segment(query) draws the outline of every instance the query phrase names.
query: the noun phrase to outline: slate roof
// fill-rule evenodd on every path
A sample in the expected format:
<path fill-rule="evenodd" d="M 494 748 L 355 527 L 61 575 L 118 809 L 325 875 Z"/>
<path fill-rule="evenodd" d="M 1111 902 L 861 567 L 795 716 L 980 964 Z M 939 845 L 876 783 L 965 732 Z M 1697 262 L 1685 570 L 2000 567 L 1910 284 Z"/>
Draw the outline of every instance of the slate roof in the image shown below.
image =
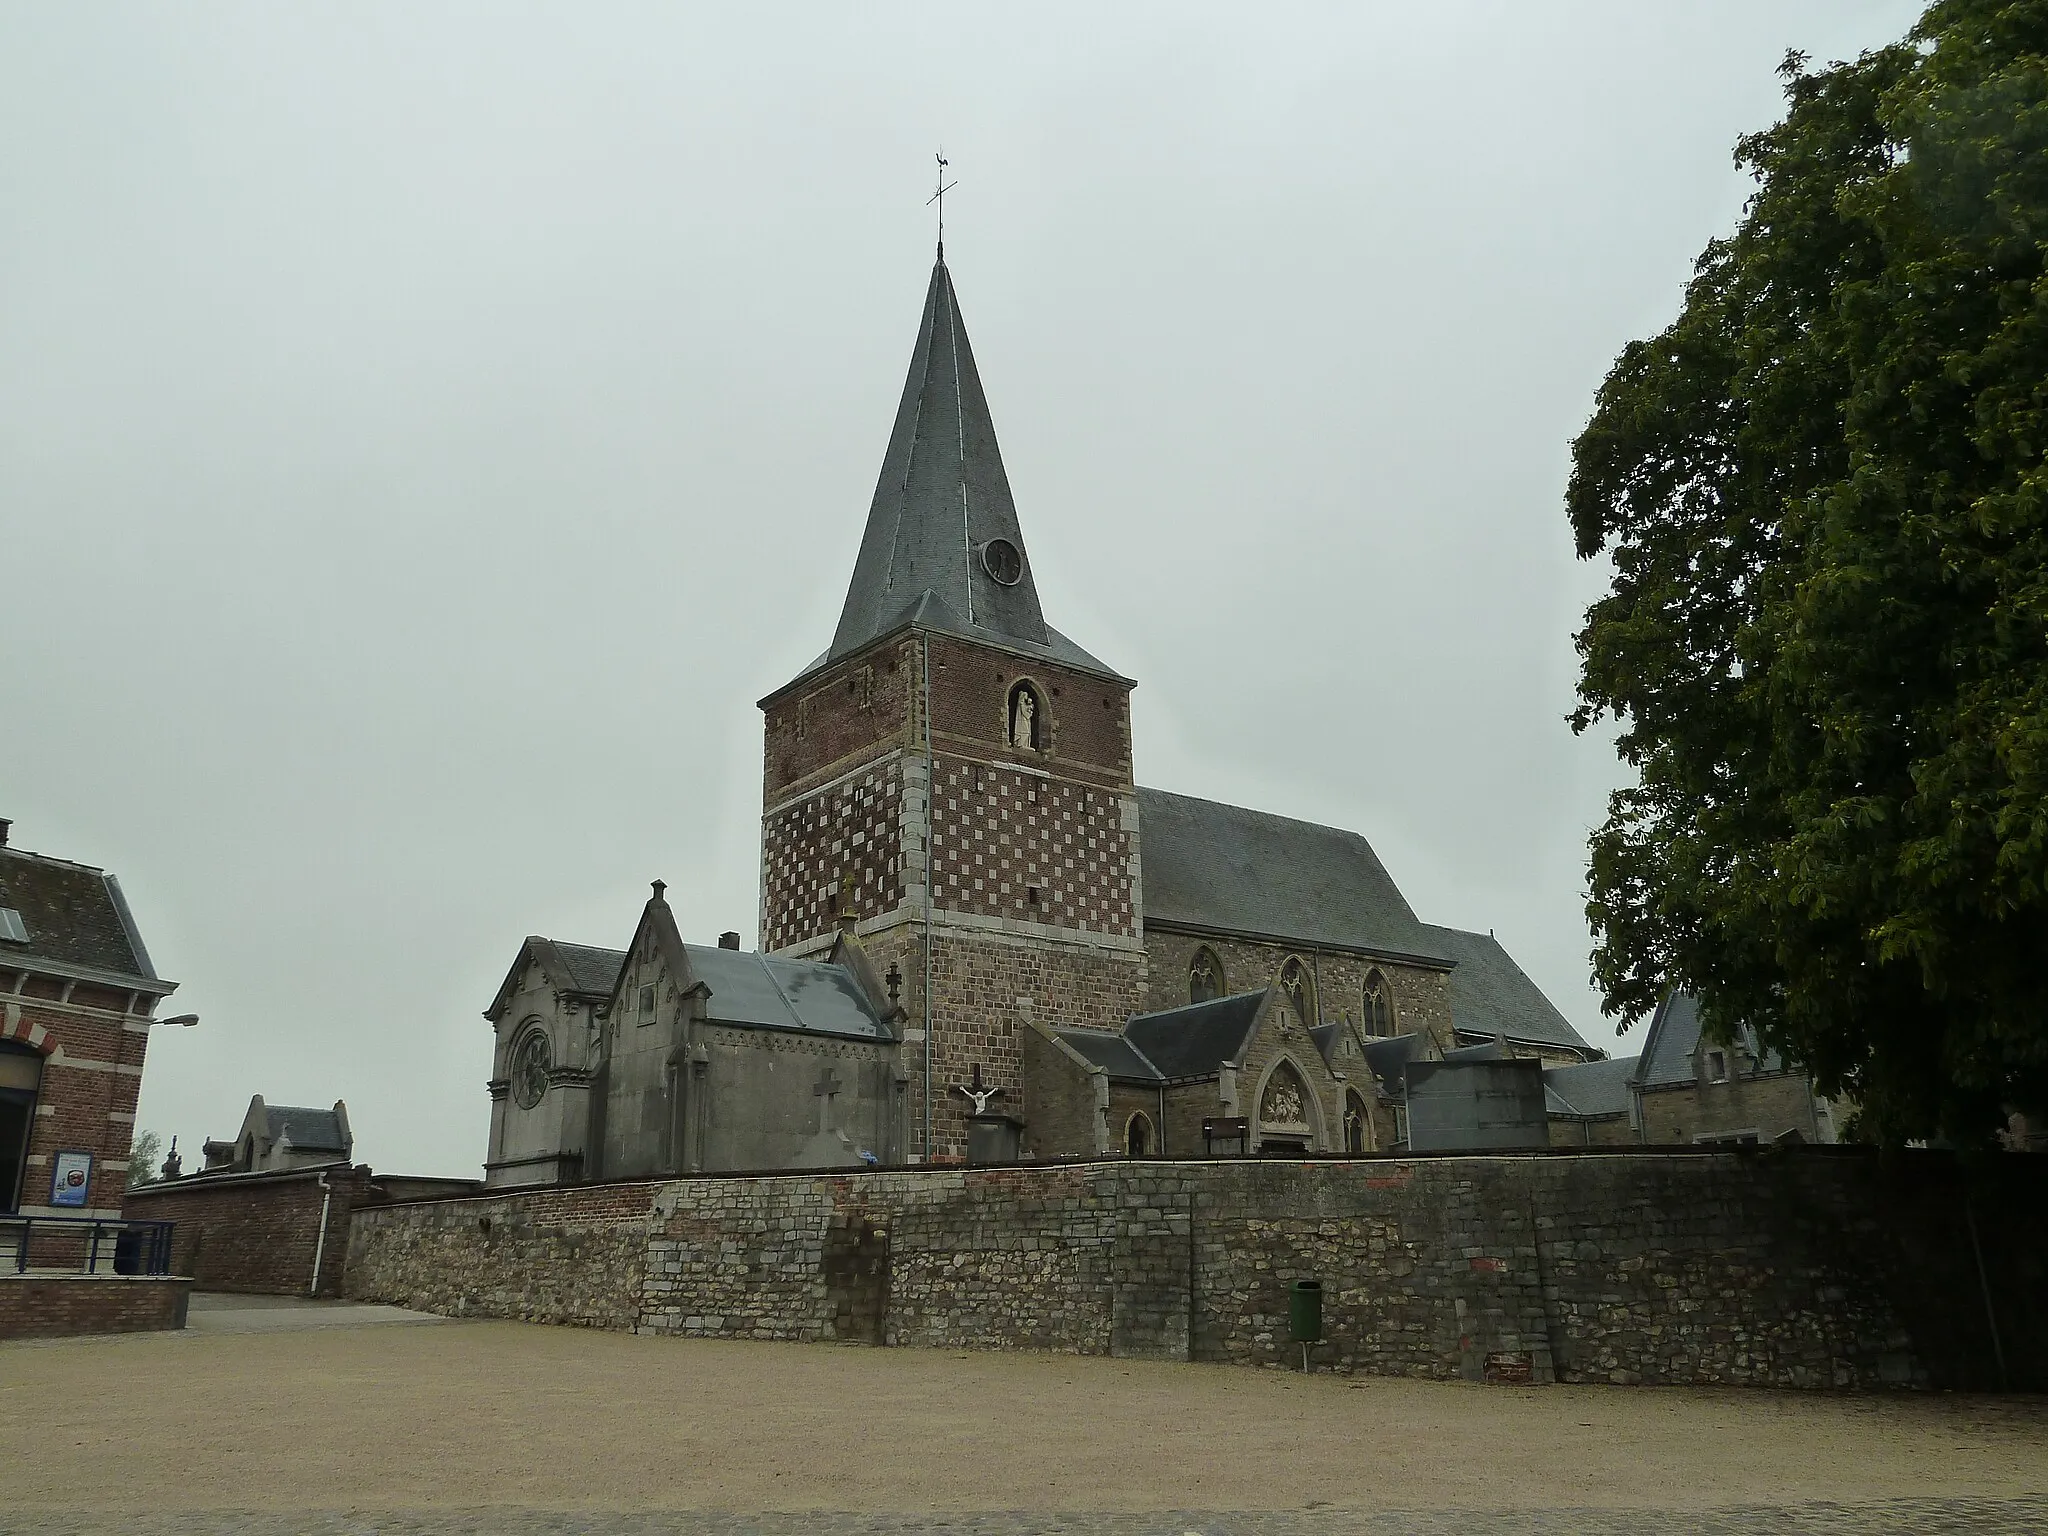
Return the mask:
<path fill-rule="evenodd" d="M 1434 948 L 1458 962 L 1450 977 L 1452 1020 L 1457 1033 L 1491 1036 L 1505 1035 L 1510 1041 L 1566 1047 L 1593 1055 L 1593 1049 L 1492 936 L 1432 925 L 1423 925 Z"/>
<path fill-rule="evenodd" d="M 1268 992 L 1260 990 L 1133 1017 L 1125 1026 L 1124 1034 L 1165 1081 L 1214 1075 L 1223 1061 L 1239 1062 Z"/>
<path fill-rule="evenodd" d="M 349 1150 L 348 1140 L 343 1134 L 338 1116 L 331 1110 L 265 1104 L 266 1132 L 270 1137 L 288 1136 L 293 1149 L 343 1153 Z"/>
<path fill-rule="evenodd" d="M 1593 1117 L 1625 1114 L 1630 1106 L 1630 1089 L 1638 1063 L 1636 1058 L 1620 1058 L 1546 1067 L 1543 1072 L 1548 1112 L 1554 1115 Z"/>
<path fill-rule="evenodd" d="M 1262 990 L 1132 1017 L 1120 1033 L 1061 1025 L 1052 1032 L 1116 1081 L 1151 1084 L 1213 1076 L 1224 1061 L 1239 1061 L 1268 992 Z"/>
<path fill-rule="evenodd" d="M 1144 914 L 1150 920 L 1433 961 L 1448 959 L 1416 917 L 1366 839 L 1356 833 L 1159 790 L 1139 788 Z"/>
<path fill-rule="evenodd" d="M 1418 1031 L 1397 1036 L 1368 1038 L 1362 1042 L 1367 1064 L 1384 1096 L 1398 1099 L 1405 1095 L 1405 1067 L 1410 1060 L 1427 1060 L 1430 1041 L 1426 1034 Z"/>
<path fill-rule="evenodd" d="M 1103 1030 L 1074 1027 L 1055 1027 L 1053 1033 L 1083 1056 L 1090 1064 L 1101 1068 L 1115 1081 L 1155 1084 L 1165 1080 L 1158 1069 L 1138 1051 L 1124 1035 Z"/>
<path fill-rule="evenodd" d="M 0 941 L 0 968 L 12 957 L 42 960 L 153 983 L 152 992 L 171 990 L 157 976 L 115 877 L 102 870 L 13 848 L 0 848 L 0 905 L 18 911 L 28 935 L 25 943 Z"/>
<path fill-rule="evenodd" d="M 568 974 L 564 980 L 569 990 L 607 996 L 613 991 L 626 958 L 624 951 L 546 940 L 560 958 Z"/>
<path fill-rule="evenodd" d="M 779 1029 L 852 1038 L 887 1040 L 893 1038 L 851 973 L 841 966 L 699 945 L 684 945 L 693 975 L 711 990 L 705 1015 L 710 1022 L 743 1027 Z"/>
<path fill-rule="evenodd" d="M 1643 1087 L 1664 1087 L 1695 1082 L 1692 1058 L 1702 1039 L 1703 1028 L 1696 1001 L 1689 993 L 1675 992 L 1668 995 L 1655 1012 L 1642 1050 L 1636 1082 Z M 1753 1055 L 1761 1055 L 1760 1070 L 1768 1073 L 1785 1071 L 1784 1059 L 1776 1052 L 1759 1052 L 1755 1033 L 1744 1027 L 1739 1043 Z"/>
<path fill-rule="evenodd" d="M 948 268 L 941 256 L 933 268 L 913 354 L 840 620 L 825 660 L 837 660 L 908 624 L 1005 645 L 1114 678 L 1117 674 L 1046 626 L 1001 453 Z M 1019 578 L 1007 585 L 994 579 L 982 555 L 993 540 L 1007 540 L 1022 561 Z"/>

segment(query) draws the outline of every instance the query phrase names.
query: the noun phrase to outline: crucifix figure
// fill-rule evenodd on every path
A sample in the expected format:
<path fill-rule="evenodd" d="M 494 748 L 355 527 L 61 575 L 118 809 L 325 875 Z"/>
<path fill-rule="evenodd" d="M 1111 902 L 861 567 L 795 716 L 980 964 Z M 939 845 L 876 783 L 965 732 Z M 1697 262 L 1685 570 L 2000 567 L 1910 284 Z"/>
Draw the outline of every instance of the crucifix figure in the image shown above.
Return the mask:
<path fill-rule="evenodd" d="M 958 183 L 949 183 L 944 179 L 949 162 L 941 150 L 935 156 L 938 168 L 937 189 L 933 195 L 927 199 L 927 206 L 937 203 L 938 221 L 938 240 L 937 249 L 939 259 L 943 260 L 943 196 Z"/>
<path fill-rule="evenodd" d="M 987 1113 L 989 1102 L 1004 1095 L 1004 1090 L 999 1087 L 991 1089 L 984 1087 L 980 1063 L 973 1066 L 970 1085 L 954 1085 L 954 1091 L 960 1092 L 972 1101 L 974 1115 L 983 1115 Z"/>

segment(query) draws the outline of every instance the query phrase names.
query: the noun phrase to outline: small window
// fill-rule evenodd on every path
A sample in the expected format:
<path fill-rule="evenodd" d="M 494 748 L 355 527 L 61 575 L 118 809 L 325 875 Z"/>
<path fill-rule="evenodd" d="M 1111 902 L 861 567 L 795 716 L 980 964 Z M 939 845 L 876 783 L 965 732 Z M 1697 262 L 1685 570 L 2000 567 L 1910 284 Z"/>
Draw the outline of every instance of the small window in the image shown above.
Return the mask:
<path fill-rule="evenodd" d="M 656 1001 L 656 987 L 652 984 L 643 984 L 639 989 L 639 1016 L 642 1023 L 651 1023 L 655 1015 Z"/>
<path fill-rule="evenodd" d="M 1307 1027 L 1314 1027 L 1318 1022 L 1313 985 L 1308 969 L 1298 957 L 1290 957 L 1279 972 L 1279 985 L 1301 1023 Z"/>
<path fill-rule="evenodd" d="M 1365 1034 L 1374 1037 L 1390 1036 L 1395 1032 L 1391 989 L 1382 973 L 1375 968 L 1367 974 L 1362 995 L 1362 1016 Z"/>
<path fill-rule="evenodd" d="M 23 918 L 18 910 L 7 907 L 0 907 L 0 940 L 16 943 L 27 943 L 28 935 Z"/>
<path fill-rule="evenodd" d="M 1132 1157 L 1145 1157 L 1152 1154 L 1151 1124 L 1147 1116 L 1137 1111 L 1130 1116 L 1126 1129 L 1126 1154 Z"/>
<path fill-rule="evenodd" d="M 1367 1107 L 1362 1099 L 1355 1091 L 1347 1090 L 1344 1120 L 1344 1147 L 1346 1152 L 1355 1155 L 1363 1154 L 1369 1150 L 1369 1117 Z"/>
<path fill-rule="evenodd" d="M 1224 995 L 1224 972 L 1220 961 L 1211 949 L 1204 946 L 1196 952 L 1189 969 L 1189 1003 L 1201 1003 Z"/>
<path fill-rule="evenodd" d="M 1728 1081 L 1727 1065 L 1725 1052 L 1716 1050 L 1708 1052 L 1708 1074 L 1710 1082 L 1721 1083 Z"/>

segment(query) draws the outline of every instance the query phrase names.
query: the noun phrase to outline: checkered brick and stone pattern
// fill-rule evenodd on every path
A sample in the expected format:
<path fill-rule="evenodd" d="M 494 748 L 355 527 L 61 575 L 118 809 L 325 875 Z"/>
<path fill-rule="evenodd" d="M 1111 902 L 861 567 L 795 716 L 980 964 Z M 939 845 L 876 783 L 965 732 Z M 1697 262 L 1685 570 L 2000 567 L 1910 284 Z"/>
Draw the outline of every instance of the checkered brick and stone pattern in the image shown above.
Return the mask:
<path fill-rule="evenodd" d="M 932 879 L 935 905 L 944 911 L 1002 918 L 1077 932 L 1137 936 L 1137 821 L 1133 795 L 1055 777 L 1031 768 L 942 757 L 938 762 L 933 817 L 935 835 Z"/>
<path fill-rule="evenodd" d="M 900 757 L 890 757 L 772 810 L 763 820 L 763 948 L 778 951 L 833 930 L 846 910 L 865 920 L 896 910 L 905 901 L 906 856 L 904 774 Z"/>
<path fill-rule="evenodd" d="M 1322 1282 L 1324 1335 L 1312 1355 L 1322 1369 L 1435 1378 L 1824 1388 L 2048 1386 L 2048 1320 L 2035 1303 L 2048 1263 L 2048 1165 L 2021 1157 L 1973 1170 L 1938 1152 L 1885 1161 L 1854 1149 L 1196 1162 L 1108 1161 L 1059 1166 L 693 1179 L 388 1206 L 358 1212 L 349 1239 L 348 1294 L 434 1310 L 718 1336 L 867 1339 L 939 1347 L 1052 1349 L 1285 1366 L 1299 1361 L 1286 1326 L 1290 1283 Z M 1968 1200 L 2005 1213 L 1972 1247 Z"/>
<path fill-rule="evenodd" d="M 850 910 L 879 968 L 897 964 L 912 1037 L 902 1051 L 918 1113 L 908 1150 L 921 1159 L 956 1159 L 965 1154 L 967 1103 L 954 1089 L 979 1067 L 985 1084 L 1004 1088 L 1011 1112 L 1022 1100 L 1020 1029 L 1028 1018 L 1114 1029 L 1143 1005 L 1139 827 L 1131 776 L 1127 685 L 936 633 L 885 640 L 764 700 L 766 725 L 761 933 L 764 949 L 811 954 Z M 1022 681 L 1041 699 L 1039 748 L 1019 748 L 1008 741 L 1008 697 Z M 931 1104 L 929 1138 L 921 1109 Z"/>

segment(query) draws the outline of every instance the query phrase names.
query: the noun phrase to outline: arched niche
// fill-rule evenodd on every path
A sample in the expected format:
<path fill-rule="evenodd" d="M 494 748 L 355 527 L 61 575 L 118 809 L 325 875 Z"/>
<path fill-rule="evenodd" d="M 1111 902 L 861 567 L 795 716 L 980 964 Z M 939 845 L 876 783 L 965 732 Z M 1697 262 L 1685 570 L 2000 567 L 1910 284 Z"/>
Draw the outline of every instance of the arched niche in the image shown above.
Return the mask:
<path fill-rule="evenodd" d="M 1030 679 L 1019 679 L 1008 691 L 1004 718 L 1006 743 L 1014 750 L 1035 753 L 1044 752 L 1049 730 L 1044 693 Z"/>
<path fill-rule="evenodd" d="M 1268 1153 L 1297 1149 L 1302 1151 L 1321 1150 L 1327 1146 L 1321 1107 L 1309 1086 L 1306 1074 L 1290 1056 L 1282 1055 L 1266 1070 L 1253 1099 L 1257 1150 Z"/>
<path fill-rule="evenodd" d="M 1156 1155 L 1158 1150 L 1156 1132 L 1150 1118 L 1142 1111 L 1134 1111 L 1127 1119 L 1124 1132 L 1124 1149 L 1127 1156 L 1137 1158 Z"/>

